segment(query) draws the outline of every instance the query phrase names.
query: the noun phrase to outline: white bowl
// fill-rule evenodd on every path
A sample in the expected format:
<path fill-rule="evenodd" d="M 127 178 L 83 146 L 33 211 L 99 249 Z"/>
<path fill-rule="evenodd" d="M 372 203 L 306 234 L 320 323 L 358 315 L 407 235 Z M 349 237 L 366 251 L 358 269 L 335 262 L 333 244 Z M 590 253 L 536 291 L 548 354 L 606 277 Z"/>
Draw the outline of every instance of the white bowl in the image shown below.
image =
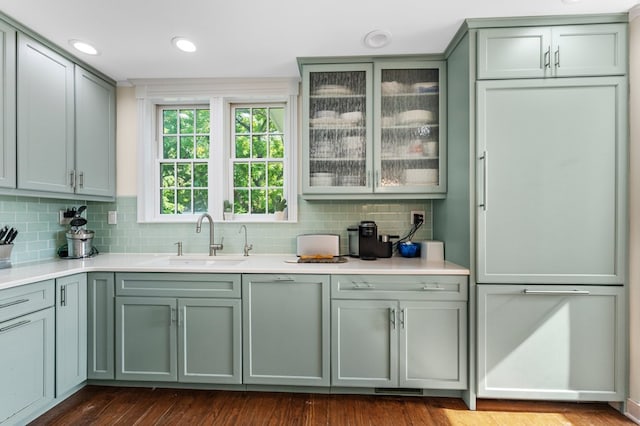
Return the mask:
<path fill-rule="evenodd" d="M 315 118 L 333 118 L 337 117 L 338 113 L 336 111 L 328 110 L 319 110 L 321 111 L 316 111 L 315 116 Z"/>

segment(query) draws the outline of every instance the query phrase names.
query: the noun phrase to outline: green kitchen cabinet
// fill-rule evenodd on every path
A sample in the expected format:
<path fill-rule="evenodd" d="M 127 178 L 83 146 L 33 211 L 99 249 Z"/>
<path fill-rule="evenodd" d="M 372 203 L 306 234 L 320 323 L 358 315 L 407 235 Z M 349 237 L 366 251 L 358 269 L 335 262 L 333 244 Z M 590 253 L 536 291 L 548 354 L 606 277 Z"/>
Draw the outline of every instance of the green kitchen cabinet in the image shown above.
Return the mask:
<path fill-rule="evenodd" d="M 56 279 L 56 397 L 61 397 L 87 380 L 87 276 L 83 273 Z"/>
<path fill-rule="evenodd" d="M 0 57 L 4 66 L 0 67 L 0 187 L 7 188 L 16 188 L 16 30 L 4 22 L 0 21 Z"/>
<path fill-rule="evenodd" d="M 627 128 L 626 79 L 622 77 L 591 77 L 593 78 L 483 81 L 477 83 L 477 166 L 476 170 L 477 228 L 477 279 L 478 283 L 623 284 L 625 279 L 626 199 Z"/>
<path fill-rule="evenodd" d="M 18 41 L 17 94 L 17 189 L 22 190 L 94 197 L 94 199 L 112 199 L 115 195 L 115 87 L 97 76 L 76 65 L 70 60 L 43 44 L 20 32 L 17 37 Z"/>
<path fill-rule="evenodd" d="M 114 347 L 115 341 L 115 278 L 114 273 L 104 272 L 93 272 L 87 274 L 87 297 L 88 301 L 87 312 L 87 379 L 102 379 L 113 380 L 115 376 L 115 351 Z"/>
<path fill-rule="evenodd" d="M 242 379 L 240 276 L 235 274 L 175 274 L 153 273 L 117 273 L 116 278 L 116 346 L 116 380 L 175 381 L 190 383 L 211 383 L 240 384 Z M 226 298 L 224 294 L 235 298 Z"/>
<path fill-rule="evenodd" d="M 497 79 L 624 75 L 627 71 L 627 41 L 626 24 L 594 24 L 592 25 L 570 25 L 545 27 L 495 28 L 479 29 L 478 34 L 478 79 Z"/>
<path fill-rule="evenodd" d="M 478 397 L 588 401 L 623 401 L 625 397 L 625 323 L 624 290 L 623 286 L 595 286 L 481 285 L 478 290 L 478 316 L 484 320 L 478 323 Z"/>
<path fill-rule="evenodd" d="M 368 62 L 338 63 L 316 63 L 306 63 L 302 58 L 303 104 L 303 139 L 302 172 L 303 196 L 312 199 L 328 199 L 376 198 L 443 198 L 446 191 L 446 120 L 445 108 L 446 66 L 442 60 L 418 60 L 414 58 L 375 58 Z"/>
<path fill-rule="evenodd" d="M 356 276 L 332 276 L 332 385 L 350 387 L 370 387 L 436 389 L 465 389 L 467 385 L 467 324 L 466 277 L 412 277 Z"/>
<path fill-rule="evenodd" d="M 12 288 L 0 291 L 0 356 L 0 418 L 0 423 L 13 424 L 24 424 L 52 402 L 55 396 L 55 339 L 54 280 L 49 280 Z"/>
<path fill-rule="evenodd" d="M 253 384 L 316 386 L 329 386 L 330 380 L 330 342 L 329 275 L 300 275 L 244 274 L 242 283 L 243 325 L 243 352 L 244 384 Z"/>

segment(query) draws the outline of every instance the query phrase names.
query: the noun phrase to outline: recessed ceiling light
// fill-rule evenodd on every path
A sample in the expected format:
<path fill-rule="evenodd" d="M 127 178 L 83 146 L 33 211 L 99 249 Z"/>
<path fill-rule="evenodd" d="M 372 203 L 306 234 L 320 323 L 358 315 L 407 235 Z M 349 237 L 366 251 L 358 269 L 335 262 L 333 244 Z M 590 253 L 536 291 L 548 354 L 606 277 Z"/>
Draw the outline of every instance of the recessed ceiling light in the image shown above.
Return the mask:
<path fill-rule="evenodd" d="M 389 44 L 391 40 L 391 33 L 386 30 L 374 30 L 365 35 L 363 42 L 366 46 L 372 48 L 380 48 L 385 46 Z"/>
<path fill-rule="evenodd" d="M 78 40 L 70 40 L 69 43 L 72 47 L 81 52 L 86 54 L 93 55 L 98 55 L 99 51 L 93 46 L 89 43 Z"/>
<path fill-rule="evenodd" d="M 183 37 L 173 37 L 172 42 L 179 50 L 190 53 L 195 52 L 197 49 L 194 43 L 191 41 Z"/>

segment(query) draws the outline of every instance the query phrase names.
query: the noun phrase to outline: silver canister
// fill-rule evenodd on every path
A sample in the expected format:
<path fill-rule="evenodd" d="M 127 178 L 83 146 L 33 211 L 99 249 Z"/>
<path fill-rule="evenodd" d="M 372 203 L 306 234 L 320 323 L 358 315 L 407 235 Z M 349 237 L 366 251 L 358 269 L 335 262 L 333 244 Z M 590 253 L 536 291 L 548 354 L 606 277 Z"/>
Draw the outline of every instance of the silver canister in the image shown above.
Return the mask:
<path fill-rule="evenodd" d="M 68 249 L 68 257 L 73 258 L 81 258 L 90 256 L 92 252 L 92 240 L 94 236 L 94 231 L 88 230 L 80 230 L 76 232 L 70 231 L 66 232 L 66 237 Z"/>

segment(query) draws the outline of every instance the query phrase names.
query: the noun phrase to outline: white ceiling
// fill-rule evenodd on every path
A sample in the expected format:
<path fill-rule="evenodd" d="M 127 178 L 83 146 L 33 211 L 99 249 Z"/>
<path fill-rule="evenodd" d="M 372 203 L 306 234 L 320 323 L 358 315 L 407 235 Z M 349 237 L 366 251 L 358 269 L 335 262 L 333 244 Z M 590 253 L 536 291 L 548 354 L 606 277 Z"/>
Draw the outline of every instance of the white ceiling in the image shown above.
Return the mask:
<path fill-rule="evenodd" d="M 0 0 L 0 10 L 65 49 L 70 50 L 69 39 L 79 39 L 93 43 L 102 53 L 94 57 L 75 52 L 76 56 L 118 81 L 140 78 L 249 77 L 298 77 L 296 58 L 300 56 L 333 56 L 442 53 L 465 18 L 603 13 L 627 12 L 639 0 L 583 0 L 573 5 L 557 0 L 243 0 Z M 374 28 L 392 32 L 392 42 L 387 46 L 376 50 L 363 46 L 363 36 Z M 175 36 L 185 36 L 195 41 L 199 50 L 192 55 L 177 51 L 169 41 Z"/>

